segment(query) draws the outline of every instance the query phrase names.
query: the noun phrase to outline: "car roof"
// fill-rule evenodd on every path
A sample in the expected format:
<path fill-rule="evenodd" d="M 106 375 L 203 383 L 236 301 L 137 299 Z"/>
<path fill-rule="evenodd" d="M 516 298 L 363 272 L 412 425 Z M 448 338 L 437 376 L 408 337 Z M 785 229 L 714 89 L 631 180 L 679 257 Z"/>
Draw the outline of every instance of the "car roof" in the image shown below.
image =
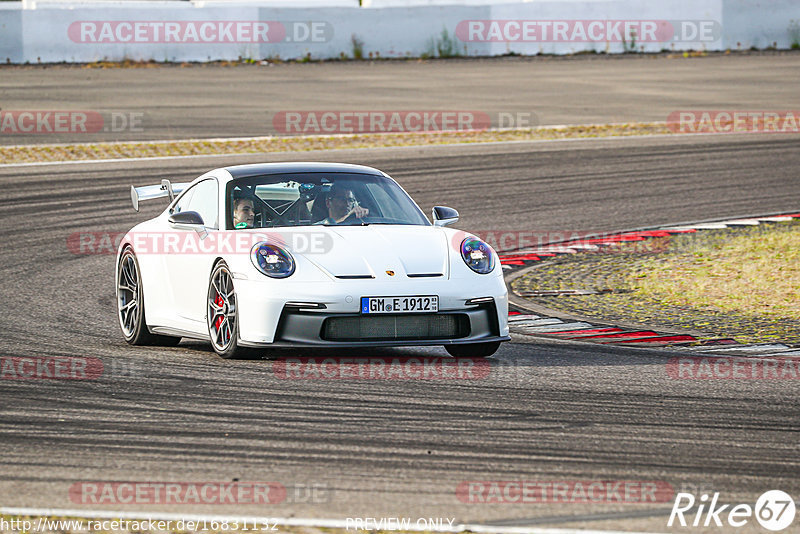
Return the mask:
<path fill-rule="evenodd" d="M 385 176 L 382 171 L 366 166 L 350 164 L 315 162 L 280 162 L 278 163 L 263 163 L 232 166 L 223 168 L 235 179 L 268 174 L 299 173 L 303 172 L 320 173 L 340 173 L 344 172 L 349 173 Z"/>

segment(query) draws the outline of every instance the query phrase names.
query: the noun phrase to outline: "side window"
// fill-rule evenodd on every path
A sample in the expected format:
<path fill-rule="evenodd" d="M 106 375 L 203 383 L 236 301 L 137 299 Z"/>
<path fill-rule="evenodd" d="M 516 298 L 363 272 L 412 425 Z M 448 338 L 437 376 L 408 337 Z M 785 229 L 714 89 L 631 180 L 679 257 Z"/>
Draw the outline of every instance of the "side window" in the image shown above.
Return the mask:
<path fill-rule="evenodd" d="M 193 187 L 184 193 L 178 201 L 173 208 L 171 213 L 179 213 L 183 211 L 189 211 L 188 204 L 190 201 L 196 190 L 196 187 Z"/>
<path fill-rule="evenodd" d="M 217 228 L 218 197 L 217 190 L 217 182 L 213 179 L 207 179 L 197 184 L 187 191 L 180 199 L 174 207 L 173 212 L 175 213 L 189 211 L 194 211 L 200 214 L 204 222 L 205 226 L 210 227 Z"/>
<path fill-rule="evenodd" d="M 216 180 L 212 179 L 207 179 L 197 184 L 194 188 L 194 193 L 189 201 L 185 210 L 198 212 L 203 219 L 205 226 L 216 228 L 217 224 L 218 201 L 217 184 Z"/>

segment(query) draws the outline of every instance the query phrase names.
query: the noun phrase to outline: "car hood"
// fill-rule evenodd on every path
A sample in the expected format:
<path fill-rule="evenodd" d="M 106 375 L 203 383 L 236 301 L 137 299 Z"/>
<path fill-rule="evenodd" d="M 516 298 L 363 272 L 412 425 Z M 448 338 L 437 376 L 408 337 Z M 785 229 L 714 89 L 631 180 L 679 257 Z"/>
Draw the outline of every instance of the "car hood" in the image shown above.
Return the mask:
<path fill-rule="evenodd" d="M 369 225 L 365 226 L 354 226 L 320 227 L 311 232 L 309 237 L 324 245 L 316 249 L 312 247 L 302 253 L 304 257 L 334 277 L 343 278 L 375 277 L 382 278 L 390 276 L 387 271 L 392 271 L 395 276 L 428 277 L 449 277 L 449 267 L 448 239 L 446 233 L 439 227 L 427 226 Z"/>

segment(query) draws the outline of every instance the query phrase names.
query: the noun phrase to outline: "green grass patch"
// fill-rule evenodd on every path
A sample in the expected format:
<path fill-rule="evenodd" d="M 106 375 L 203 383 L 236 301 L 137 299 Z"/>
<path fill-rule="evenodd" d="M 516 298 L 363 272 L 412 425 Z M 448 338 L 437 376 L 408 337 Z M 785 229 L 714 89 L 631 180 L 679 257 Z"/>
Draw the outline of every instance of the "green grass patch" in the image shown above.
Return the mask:
<path fill-rule="evenodd" d="M 717 230 L 708 230 L 639 242 L 623 243 L 594 252 L 580 253 L 547 260 L 512 283 L 513 292 L 544 307 L 608 323 L 631 324 L 670 331 L 687 331 L 703 339 L 731 337 L 742 343 L 777 342 L 800 344 L 800 219 L 791 221 Z M 530 296 L 529 292 L 573 289 L 599 292 L 590 295 Z"/>
<path fill-rule="evenodd" d="M 676 306 L 688 306 L 754 316 L 787 318 L 800 321 L 800 224 L 782 228 L 772 226 L 769 231 L 751 231 L 732 236 L 721 233 L 712 236 L 698 244 L 672 254 L 642 262 L 631 276 L 631 282 L 638 295 Z"/>

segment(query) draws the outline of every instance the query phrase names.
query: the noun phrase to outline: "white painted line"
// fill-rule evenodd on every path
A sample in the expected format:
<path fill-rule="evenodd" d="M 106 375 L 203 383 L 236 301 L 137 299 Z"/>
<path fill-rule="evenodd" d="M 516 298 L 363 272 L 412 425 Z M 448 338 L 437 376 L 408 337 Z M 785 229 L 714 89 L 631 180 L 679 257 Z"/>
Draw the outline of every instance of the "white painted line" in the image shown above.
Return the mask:
<path fill-rule="evenodd" d="M 39 516 L 96 519 L 111 519 L 147 521 L 187 521 L 202 522 L 245 521 L 260 524 L 264 523 L 291 526 L 346 529 L 348 525 L 353 531 L 353 523 L 340 519 L 287 518 L 273 517 L 189 514 L 111 511 L 107 510 L 84 510 L 0 507 L 0 514 L 14 516 Z M 412 524 L 406 531 L 426 531 L 459 533 L 465 531 L 490 534 L 646 534 L 649 533 L 600 530 L 559 529 L 549 528 L 495 526 L 491 525 L 462 523 L 438 528 L 427 525 Z"/>
<path fill-rule="evenodd" d="M 681 347 L 681 350 L 701 352 L 706 352 L 712 350 L 716 350 L 719 348 L 730 348 L 744 346 L 740 344 L 728 344 L 726 345 L 711 345 L 689 346 Z"/>
<path fill-rule="evenodd" d="M 193 155 L 171 156 L 138 157 L 126 158 L 93 159 L 89 160 L 76 160 L 20 163 L 0 164 L 0 168 L 9 168 L 39 166 L 66 165 L 111 163 L 132 162 L 187 159 L 190 158 L 210 158 L 250 156 L 259 154 L 257 153 L 226 153 L 224 154 L 207 154 Z"/>
<path fill-rule="evenodd" d="M 721 353 L 734 352 L 757 353 L 768 351 L 780 351 L 790 349 L 787 345 L 779 343 L 774 343 L 772 344 L 763 344 L 741 345 L 730 346 L 722 348 L 707 349 L 706 352 Z"/>
<path fill-rule="evenodd" d="M 575 243 L 577 244 L 570 243 L 568 246 L 569 249 L 588 250 L 599 250 L 599 246 L 594 244 L 580 243 Z"/>
<path fill-rule="evenodd" d="M 656 139 L 660 138 L 687 139 L 691 136 L 695 138 L 702 136 L 724 136 L 747 135 L 751 132 L 706 132 L 690 134 L 649 134 L 588 137 L 526 140 L 466 142 L 393 146 L 385 146 L 361 148 L 350 147 L 312 150 L 308 151 L 292 151 L 270 152 L 270 154 L 278 154 L 346 150 L 369 150 L 382 149 L 392 150 L 415 149 L 428 149 L 441 147 L 499 145 L 538 144 L 594 142 L 608 140 L 628 142 L 640 138 Z M 257 152 L 249 152 L 245 153 L 234 153 L 176 156 L 165 156 L 130 158 L 102 159 L 91 159 L 72 161 L 39 162 L 0 164 L 0 168 L 26 166 L 35 166 L 88 163 L 100 163 L 134 161 L 210 157 L 245 156 L 260 154 Z M 0 147 L 22 147 L 27 145 L 0 145 Z M 163 142 L 180 142 L 183 140 L 167 140 Z M 342 136 L 347 135 L 362 135 L 360 134 L 337 134 Z M 32 146 L 47 146 L 45 145 L 28 145 Z M 389 135 L 387 134 L 373 134 L 377 135 Z"/>
<path fill-rule="evenodd" d="M 523 330 L 527 330 L 529 326 L 530 327 L 535 327 L 548 325 L 561 324 L 565 323 L 559 319 L 555 318 L 541 318 L 543 319 L 523 321 L 515 323 L 509 326 L 519 327 Z"/>
<path fill-rule="evenodd" d="M 303 135 L 279 135 L 257 136 L 212 138 L 186 138 L 151 140 L 103 141 L 95 142 L 11 145 L 2 145 L 7 148 L 27 148 L 44 147 L 55 148 L 88 146 L 92 145 L 117 146 L 136 144 L 158 144 L 208 142 L 243 142 L 266 141 L 278 139 L 300 139 L 326 140 L 333 138 L 355 138 L 366 135 L 383 136 L 393 136 L 399 134 L 412 134 L 416 132 L 374 132 L 370 133 L 309 134 Z M 452 130 L 452 132 L 468 133 L 474 131 L 491 133 L 500 132 L 519 132 L 523 133 L 529 130 L 542 131 L 562 130 L 577 127 L 600 127 L 628 125 L 630 123 L 615 123 L 571 124 L 541 125 L 534 128 L 490 128 L 483 130 Z M 666 126 L 667 122 L 657 121 L 655 122 L 637 123 L 648 126 Z M 436 132 L 420 132 L 421 135 L 438 133 Z"/>
<path fill-rule="evenodd" d="M 694 229 L 698 230 L 717 229 L 724 229 L 728 227 L 725 223 L 704 223 L 703 224 L 693 225 L 689 227 L 684 227 L 684 229 Z"/>
<path fill-rule="evenodd" d="M 757 220 L 764 222 L 783 222 L 795 220 L 794 219 L 793 217 L 783 216 L 776 216 L 774 217 L 766 217 L 760 218 Z"/>
<path fill-rule="evenodd" d="M 733 220 L 723 221 L 719 224 L 723 224 L 731 226 L 741 225 L 744 226 L 756 226 L 760 224 L 760 221 L 757 219 L 737 219 Z"/>
<path fill-rule="evenodd" d="M 457 142 L 451 143 L 420 145 L 382 146 L 361 148 L 357 147 L 343 147 L 296 151 L 231 153 L 186 155 L 178 156 L 165 156 L 95 159 L 37 162 L 0 164 L 0 168 L 8 168 L 38 166 L 46 166 L 70 164 L 89 164 L 152 161 L 175 159 L 229 157 L 243 157 L 261 154 L 279 154 L 345 150 L 369 150 L 380 149 L 401 150 L 411 148 L 421 149 L 428 148 L 463 146 L 533 143 L 548 143 L 568 141 L 586 141 L 600 139 L 629 139 L 633 137 L 653 137 L 670 136 L 675 134 L 657 134 L 657 135 L 592 137 L 580 138 L 498 141 L 490 141 L 470 143 Z M 158 143 L 183 142 L 181 140 L 155 142 Z M 339 134 L 338 137 L 345 137 L 359 134 Z M 233 138 L 239 142 L 243 138 Z M 33 147 L 46 145 L 28 145 Z M 262 138 L 253 138 L 257 140 Z M 201 139 L 197 141 L 205 141 Z"/>
<path fill-rule="evenodd" d="M 565 323 L 560 319 L 552 318 L 550 319 L 539 319 L 538 321 L 534 321 L 514 327 L 516 331 L 528 332 L 530 329 L 535 328 L 541 326 L 546 326 L 555 324 L 560 325 Z"/>
<path fill-rule="evenodd" d="M 800 356 L 800 349 L 795 349 L 791 350 L 764 354 L 760 354 L 760 356 L 772 358 L 794 358 Z"/>
<path fill-rule="evenodd" d="M 597 328 L 593 325 L 585 322 L 573 322 L 571 323 L 566 323 L 549 325 L 534 327 L 529 327 L 524 330 L 529 331 L 533 331 L 536 333 L 554 333 L 568 331 L 577 331 Z"/>
<path fill-rule="evenodd" d="M 544 318 L 538 315 L 530 314 L 521 314 L 519 315 L 509 316 L 508 320 L 510 324 L 511 323 L 532 319 L 539 319 Z"/>

